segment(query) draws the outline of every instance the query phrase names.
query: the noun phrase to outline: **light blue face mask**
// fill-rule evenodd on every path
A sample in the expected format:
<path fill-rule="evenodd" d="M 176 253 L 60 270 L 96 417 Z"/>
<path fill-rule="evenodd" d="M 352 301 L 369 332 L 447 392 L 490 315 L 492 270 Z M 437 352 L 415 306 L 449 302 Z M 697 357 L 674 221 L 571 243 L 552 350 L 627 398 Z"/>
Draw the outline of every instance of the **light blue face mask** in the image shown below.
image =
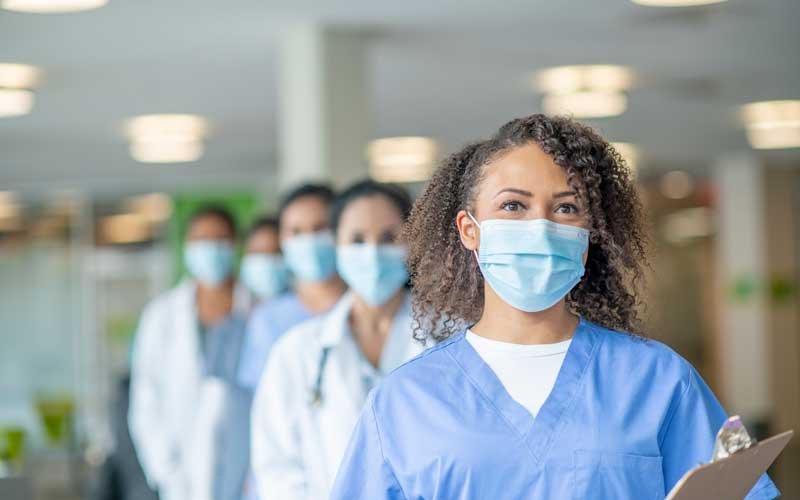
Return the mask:
<path fill-rule="evenodd" d="M 334 241 L 330 231 L 321 231 L 316 233 L 293 236 L 282 243 L 283 254 L 287 267 L 300 281 L 323 281 L 331 277 L 336 272 L 336 251 Z"/>
<path fill-rule="evenodd" d="M 368 303 L 373 306 L 378 306 L 386 303 L 408 280 L 408 274 L 405 264 L 406 249 L 402 246 L 386 244 L 379 245 L 371 244 L 351 244 L 339 246 L 337 250 L 337 268 L 341 276 L 351 289 Z"/>
<path fill-rule="evenodd" d="M 235 255 L 234 247 L 230 242 L 217 240 L 196 240 L 187 242 L 184 252 L 184 257 L 187 269 L 193 277 L 206 286 L 217 286 L 226 280 L 232 272 Z"/>
<path fill-rule="evenodd" d="M 505 302 L 522 311 L 535 312 L 548 309 L 565 297 L 580 280 L 584 273 L 583 256 L 588 246 L 589 232 L 583 228 L 555 223 L 546 219 L 524 220 L 504 220 L 500 219 L 486 220 L 480 225 L 470 213 L 472 219 L 480 228 L 480 251 L 475 253 L 482 273 L 487 283 Z"/>
<path fill-rule="evenodd" d="M 240 274 L 242 280 L 247 287 L 261 299 L 267 299 L 275 296 L 286 290 L 288 286 L 288 272 L 282 256 L 277 254 L 252 253 L 244 256 L 242 263 Z"/>

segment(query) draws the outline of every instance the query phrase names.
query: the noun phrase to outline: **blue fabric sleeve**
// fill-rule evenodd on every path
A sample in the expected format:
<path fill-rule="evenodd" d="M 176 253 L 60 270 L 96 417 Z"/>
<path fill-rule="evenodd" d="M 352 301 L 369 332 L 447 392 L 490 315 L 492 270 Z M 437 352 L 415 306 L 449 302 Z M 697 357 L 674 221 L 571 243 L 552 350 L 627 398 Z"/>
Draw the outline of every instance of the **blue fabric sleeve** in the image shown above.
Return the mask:
<path fill-rule="evenodd" d="M 695 370 L 689 365 L 689 373 L 685 388 L 674 405 L 663 430 L 661 440 L 661 452 L 663 459 L 663 471 L 667 494 L 687 471 L 710 460 L 717 432 L 727 418 L 726 413 L 710 389 Z M 779 496 L 779 491 L 765 473 L 758 481 L 746 498 L 750 500 L 775 498 Z"/>
<path fill-rule="evenodd" d="M 269 323 L 265 317 L 265 310 L 263 306 L 259 306 L 253 312 L 247 322 L 237 373 L 237 382 L 242 386 L 253 390 L 257 387 L 266 359 L 267 351 L 263 345 L 270 338 Z"/>
<path fill-rule="evenodd" d="M 384 456 L 378 427 L 372 403 L 372 396 L 367 401 L 352 435 L 344 458 L 339 469 L 330 500 L 353 500 L 357 499 L 370 500 L 402 500 L 406 499 L 398 482 Z"/>

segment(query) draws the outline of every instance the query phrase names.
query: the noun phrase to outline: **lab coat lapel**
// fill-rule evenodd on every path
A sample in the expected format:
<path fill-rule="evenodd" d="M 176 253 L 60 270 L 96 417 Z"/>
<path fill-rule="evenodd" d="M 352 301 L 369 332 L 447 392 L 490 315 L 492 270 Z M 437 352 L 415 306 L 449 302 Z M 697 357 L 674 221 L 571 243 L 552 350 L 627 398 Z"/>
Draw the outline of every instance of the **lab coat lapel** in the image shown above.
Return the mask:
<path fill-rule="evenodd" d="M 363 392 L 363 383 L 360 370 L 358 347 L 350 335 L 349 324 L 349 317 L 353 301 L 352 292 L 347 292 L 325 319 L 321 339 L 322 347 L 331 350 L 328 360 L 328 366 L 323 377 L 324 392 L 327 393 L 344 391 L 348 393 L 345 398 L 330 398 L 329 401 L 339 401 L 345 399 L 349 402 L 350 410 L 359 412 L 365 396 Z"/>
<path fill-rule="evenodd" d="M 389 336 L 386 340 L 380 359 L 379 365 L 382 375 L 386 375 L 410 358 L 424 350 L 422 345 L 413 341 L 412 331 L 411 299 L 409 293 L 406 293 L 403 304 L 398 310 L 393 319 Z"/>
<path fill-rule="evenodd" d="M 192 408 L 195 397 L 194 392 L 198 386 L 201 378 L 203 362 L 203 358 L 200 349 L 199 335 L 195 295 L 195 286 L 192 282 L 188 281 L 183 284 L 177 297 L 178 303 L 174 309 L 175 313 L 174 322 L 176 342 L 172 358 L 177 368 L 176 375 L 181 379 L 182 397 L 186 407 Z"/>
<path fill-rule="evenodd" d="M 564 417 L 582 384 L 586 369 L 594 356 L 601 340 L 588 323 L 581 319 L 553 388 L 535 419 L 525 408 L 514 400 L 491 369 L 463 336 L 454 343 L 451 353 L 454 360 L 466 374 L 479 391 L 483 393 L 491 405 L 526 444 L 537 466 L 543 465 L 547 453 L 556 439 L 565 421 Z"/>

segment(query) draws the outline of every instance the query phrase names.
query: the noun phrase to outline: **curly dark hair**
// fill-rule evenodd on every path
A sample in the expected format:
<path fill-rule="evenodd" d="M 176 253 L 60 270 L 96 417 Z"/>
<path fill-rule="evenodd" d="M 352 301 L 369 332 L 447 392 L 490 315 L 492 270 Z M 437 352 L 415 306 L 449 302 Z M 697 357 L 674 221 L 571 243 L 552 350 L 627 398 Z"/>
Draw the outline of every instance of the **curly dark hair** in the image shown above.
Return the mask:
<path fill-rule="evenodd" d="M 483 277 L 473 254 L 462 245 L 455 221 L 459 210 L 471 210 L 486 165 L 509 150 L 533 143 L 565 170 L 569 184 L 586 208 L 590 238 L 585 274 L 566 299 L 569 308 L 590 321 L 611 329 L 642 335 L 641 323 L 637 310 L 637 297 L 647 262 L 647 240 L 642 208 L 628 168 L 619 153 L 593 129 L 569 118 L 537 114 L 509 121 L 490 139 L 468 145 L 445 159 L 414 206 L 402 236 L 409 249 L 408 264 L 412 279 L 415 337 L 440 341 L 479 319 L 484 308 Z"/>

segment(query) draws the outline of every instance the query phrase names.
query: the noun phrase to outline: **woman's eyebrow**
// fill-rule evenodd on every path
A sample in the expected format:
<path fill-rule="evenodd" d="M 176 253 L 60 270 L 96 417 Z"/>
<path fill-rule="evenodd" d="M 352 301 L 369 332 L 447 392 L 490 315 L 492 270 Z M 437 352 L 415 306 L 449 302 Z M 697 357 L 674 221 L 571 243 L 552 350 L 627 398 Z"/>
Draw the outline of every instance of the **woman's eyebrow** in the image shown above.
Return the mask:
<path fill-rule="evenodd" d="M 560 192 L 553 195 L 553 198 L 559 198 L 571 196 L 576 196 L 576 192 L 572 191 L 563 191 L 565 192 Z"/>
<path fill-rule="evenodd" d="M 505 192 L 515 193 L 524 196 L 528 197 L 532 197 L 533 196 L 531 192 L 529 191 L 524 190 L 516 188 L 506 187 L 497 192 L 494 197 L 496 198 L 496 197 Z"/>

